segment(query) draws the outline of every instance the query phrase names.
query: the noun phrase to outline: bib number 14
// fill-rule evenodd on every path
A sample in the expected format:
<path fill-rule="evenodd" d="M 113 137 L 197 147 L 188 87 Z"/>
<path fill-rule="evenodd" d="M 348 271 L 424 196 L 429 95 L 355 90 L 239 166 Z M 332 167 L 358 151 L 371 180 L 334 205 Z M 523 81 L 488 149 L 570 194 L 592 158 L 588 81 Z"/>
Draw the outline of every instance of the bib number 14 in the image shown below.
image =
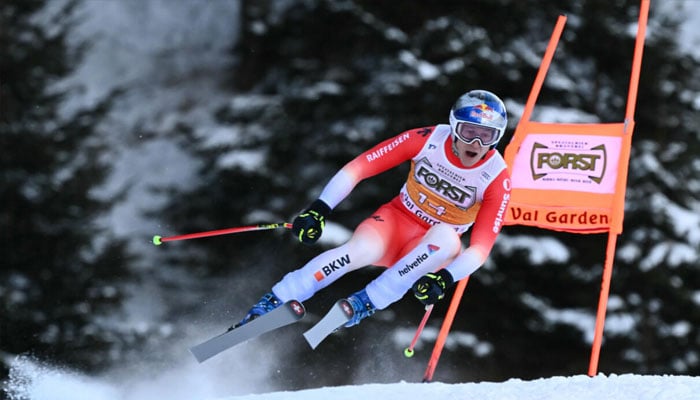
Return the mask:
<path fill-rule="evenodd" d="M 435 205 L 429 202 L 427 202 L 427 206 L 434 210 L 437 216 L 443 216 L 446 211 L 445 207 L 439 205 Z M 421 192 L 419 192 L 418 197 L 419 195 L 418 203 L 421 204 L 425 204 L 428 199 L 427 195 Z"/>

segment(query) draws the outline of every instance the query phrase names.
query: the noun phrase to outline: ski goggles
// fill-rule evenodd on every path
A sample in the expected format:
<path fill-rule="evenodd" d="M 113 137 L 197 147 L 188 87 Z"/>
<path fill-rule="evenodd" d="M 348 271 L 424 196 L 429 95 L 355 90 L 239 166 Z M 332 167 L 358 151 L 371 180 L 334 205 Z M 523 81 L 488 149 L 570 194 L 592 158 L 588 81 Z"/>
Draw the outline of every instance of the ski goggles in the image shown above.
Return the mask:
<path fill-rule="evenodd" d="M 458 139 L 465 143 L 470 144 L 477 140 L 484 147 L 492 145 L 499 141 L 499 133 L 498 129 L 472 123 L 468 122 L 458 122 L 454 131 L 454 133 Z"/>

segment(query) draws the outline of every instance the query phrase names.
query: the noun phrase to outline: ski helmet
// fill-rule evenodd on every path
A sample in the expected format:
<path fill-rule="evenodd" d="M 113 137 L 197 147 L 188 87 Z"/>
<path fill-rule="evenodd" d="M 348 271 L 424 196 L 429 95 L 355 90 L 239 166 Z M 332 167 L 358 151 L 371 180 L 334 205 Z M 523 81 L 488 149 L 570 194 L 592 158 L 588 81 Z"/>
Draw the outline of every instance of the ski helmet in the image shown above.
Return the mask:
<path fill-rule="evenodd" d="M 504 103 L 494 94 L 485 90 L 472 90 L 460 96 L 451 109 L 449 118 L 453 136 L 463 142 L 470 143 L 477 141 L 483 146 L 496 146 L 505 133 L 507 122 L 507 115 Z"/>

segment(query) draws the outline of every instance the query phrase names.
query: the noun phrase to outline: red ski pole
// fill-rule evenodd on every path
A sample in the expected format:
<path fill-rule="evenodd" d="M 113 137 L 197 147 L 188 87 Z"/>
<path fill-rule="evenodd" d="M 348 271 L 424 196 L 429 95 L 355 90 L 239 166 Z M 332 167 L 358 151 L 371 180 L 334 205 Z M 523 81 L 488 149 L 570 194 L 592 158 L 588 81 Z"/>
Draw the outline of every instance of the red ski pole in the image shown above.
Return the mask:
<path fill-rule="evenodd" d="M 407 358 L 411 358 L 414 354 L 414 348 L 427 322 L 432 310 L 434 305 L 432 304 L 427 306 L 426 306 L 424 315 L 409 346 L 404 350 L 404 354 Z"/>
<path fill-rule="evenodd" d="M 154 245 L 158 246 L 165 242 L 174 241 L 185 240 L 206 237 L 222 235 L 245 232 L 263 230 L 268 230 L 282 228 L 290 229 L 293 224 L 284 222 L 284 223 L 261 224 L 217 230 L 195 233 L 181 235 L 166 237 L 162 237 L 158 235 L 154 236 L 152 241 Z"/>

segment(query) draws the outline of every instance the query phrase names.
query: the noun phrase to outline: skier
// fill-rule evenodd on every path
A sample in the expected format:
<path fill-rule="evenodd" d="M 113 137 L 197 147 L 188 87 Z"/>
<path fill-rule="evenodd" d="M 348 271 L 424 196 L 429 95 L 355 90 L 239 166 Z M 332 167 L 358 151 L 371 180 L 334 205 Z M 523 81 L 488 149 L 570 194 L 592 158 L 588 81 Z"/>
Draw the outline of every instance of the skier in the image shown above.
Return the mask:
<path fill-rule="evenodd" d="M 426 305 L 433 304 L 444 297 L 446 290 L 456 282 L 469 276 L 484 263 L 501 228 L 510 196 L 510 181 L 505 162 L 495 148 L 508 126 L 505 105 L 495 94 L 484 90 L 472 90 L 459 97 L 450 112 L 449 123 L 409 130 L 382 142 L 352 160 L 334 175 L 314 202 L 293 221 L 292 231 L 303 244 L 314 244 L 322 234 L 326 218 L 360 181 L 411 160 L 409 175 L 399 194 L 359 225 L 347 243 L 319 254 L 299 269 L 289 273 L 255 304 L 236 327 L 240 326 L 290 300 L 304 301 L 348 272 L 369 265 L 389 267 L 363 289 L 346 298 L 354 309 L 354 317 L 344 325 L 349 327 L 357 324 L 363 319 L 399 300 L 410 288 L 418 300 Z M 469 245 L 463 252 L 460 236 L 473 226 Z"/>

